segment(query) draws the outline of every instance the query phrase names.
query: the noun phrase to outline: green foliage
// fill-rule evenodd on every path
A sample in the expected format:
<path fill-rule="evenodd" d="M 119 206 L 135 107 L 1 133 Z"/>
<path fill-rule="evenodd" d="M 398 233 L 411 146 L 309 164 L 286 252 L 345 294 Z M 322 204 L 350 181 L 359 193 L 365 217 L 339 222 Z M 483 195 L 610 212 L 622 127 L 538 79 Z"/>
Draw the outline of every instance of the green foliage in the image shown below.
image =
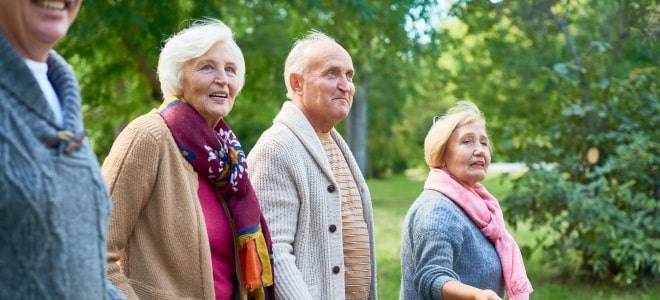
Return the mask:
<path fill-rule="evenodd" d="M 231 27 L 246 59 L 246 83 L 227 119 L 248 152 L 262 132 L 272 124 L 272 120 L 285 99 L 285 88 L 282 75 L 284 61 L 294 39 L 311 29 L 318 29 L 332 36 L 352 54 L 356 70 L 357 94 L 354 101 L 366 101 L 370 108 L 367 120 L 360 120 L 368 133 L 358 139 L 368 139 L 370 174 L 377 176 L 406 168 L 408 159 L 416 153 L 391 143 L 393 135 L 402 143 L 407 142 L 399 137 L 394 124 L 405 117 L 400 113 L 406 97 L 414 97 L 410 87 L 415 82 L 401 78 L 410 78 L 417 69 L 416 55 L 433 55 L 432 47 L 420 45 L 417 41 L 423 33 L 432 35 L 432 28 L 411 33 L 405 29 L 405 23 L 430 19 L 430 0 L 387 1 L 275 1 L 253 0 L 227 1 L 201 1 L 179 0 L 173 1 L 117 0 L 109 1 L 87 0 L 82 5 L 80 14 L 66 38 L 57 46 L 57 50 L 72 63 L 81 84 L 85 116 L 91 142 L 100 160 L 104 158 L 116 136 L 129 121 L 161 104 L 159 83 L 155 73 L 160 46 L 167 37 L 183 28 L 192 19 L 207 17 L 219 18 Z M 346 131 L 344 124 L 338 124 L 338 130 Z M 398 154 L 402 148 L 405 154 Z"/>
<path fill-rule="evenodd" d="M 531 223 L 536 228 L 551 228 L 549 236 L 540 235 L 534 250 L 545 245 L 546 257 L 563 271 L 624 285 L 646 282 L 659 277 L 659 223 L 652 218 L 660 214 L 658 207 L 658 147 L 660 132 L 656 129 L 660 112 L 658 101 L 658 17 L 660 10 L 656 1 L 567 1 L 534 0 L 530 1 L 458 1 L 451 9 L 454 18 L 441 23 L 442 55 L 438 63 L 444 75 L 434 77 L 443 84 L 445 93 L 452 102 L 463 98 L 472 100 L 480 106 L 488 118 L 489 132 L 495 144 L 495 159 L 527 162 L 531 171 L 517 180 L 512 193 L 502 204 L 509 222 L 514 225 Z M 587 162 L 587 152 L 600 154 L 595 165 Z"/>
<path fill-rule="evenodd" d="M 620 285 L 643 284 L 660 277 L 660 200 L 660 130 L 657 126 L 660 116 L 660 103 L 657 99 L 660 83 L 657 70 L 637 70 L 635 77 L 619 82 L 614 81 L 610 87 L 611 95 L 596 106 L 567 104 L 552 113 L 557 116 L 554 126 L 547 128 L 547 143 L 530 142 L 526 150 L 534 154 L 529 157 L 532 170 L 516 181 L 514 189 L 503 205 L 508 221 L 515 224 L 530 219 L 533 227 L 548 226 L 558 237 L 548 244 L 543 238 L 536 241 L 539 245 L 545 243 L 547 258 L 562 271 L 587 278 L 613 282 Z M 599 150 L 599 160 L 593 164 L 587 160 L 587 146 Z M 556 163 L 549 167 L 535 166 L 532 162 L 551 161 Z"/>

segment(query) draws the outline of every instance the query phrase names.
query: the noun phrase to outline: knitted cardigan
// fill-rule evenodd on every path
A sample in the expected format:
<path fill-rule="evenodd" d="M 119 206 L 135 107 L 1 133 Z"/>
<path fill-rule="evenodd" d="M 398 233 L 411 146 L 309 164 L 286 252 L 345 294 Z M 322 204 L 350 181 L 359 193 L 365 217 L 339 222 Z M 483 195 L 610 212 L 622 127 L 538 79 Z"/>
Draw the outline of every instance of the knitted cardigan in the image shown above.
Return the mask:
<path fill-rule="evenodd" d="M 209 299 L 215 299 L 213 283 L 213 269 L 206 225 L 198 194 L 198 175 L 181 154 L 167 126 L 157 110 L 152 111 L 133 120 L 116 139 L 102 167 L 103 175 L 107 182 L 113 202 L 108 240 L 108 270 L 111 281 L 131 299 Z"/>
<path fill-rule="evenodd" d="M 285 101 L 271 128 L 265 131 L 248 155 L 249 174 L 270 228 L 273 242 L 276 298 L 281 299 L 345 299 L 341 205 L 339 190 L 320 140 L 303 113 L 290 101 Z M 361 196 L 365 219 L 369 232 L 371 251 L 372 282 L 370 299 L 377 299 L 373 216 L 370 195 L 365 181 L 346 143 L 334 128 L 330 133 L 343 153 L 356 182 Z"/>
<path fill-rule="evenodd" d="M 471 219 L 453 201 L 437 191 L 424 190 L 411 206 L 404 220 L 402 231 L 401 258 L 402 279 L 400 293 L 400 299 L 442 299 L 442 287 L 448 281 L 453 280 L 482 289 L 488 289 L 492 290 L 502 297 L 504 293 L 504 284 L 500 260 L 494 246 L 485 236 Z"/>
<path fill-rule="evenodd" d="M 0 299 L 123 299 L 123 295 L 111 285 L 106 276 L 106 234 L 110 205 L 107 191 L 100 172 L 97 160 L 85 138 L 79 149 L 68 154 L 64 153 L 65 143 L 59 141 L 55 132 L 62 129 L 77 133 L 83 130 L 79 90 L 74 74 L 62 57 L 51 51 L 47 59 L 49 79 L 59 97 L 63 112 L 64 122 L 63 128 L 57 123 L 55 116 L 32 73 L 5 37 L 0 33 L 0 121 Z"/>

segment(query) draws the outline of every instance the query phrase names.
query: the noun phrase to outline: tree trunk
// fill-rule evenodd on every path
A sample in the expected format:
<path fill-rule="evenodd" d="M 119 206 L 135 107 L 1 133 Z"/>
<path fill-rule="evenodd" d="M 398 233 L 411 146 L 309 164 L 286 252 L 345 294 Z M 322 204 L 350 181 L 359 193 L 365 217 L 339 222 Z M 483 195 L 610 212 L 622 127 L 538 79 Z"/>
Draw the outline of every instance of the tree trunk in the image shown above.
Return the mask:
<path fill-rule="evenodd" d="M 357 66 L 359 77 L 359 85 L 360 89 L 355 94 L 350 114 L 346 120 L 346 134 L 347 142 L 353 153 L 359 167 L 364 177 L 366 177 L 367 153 L 367 121 L 368 103 L 367 99 L 368 91 L 368 75 L 362 65 Z"/>

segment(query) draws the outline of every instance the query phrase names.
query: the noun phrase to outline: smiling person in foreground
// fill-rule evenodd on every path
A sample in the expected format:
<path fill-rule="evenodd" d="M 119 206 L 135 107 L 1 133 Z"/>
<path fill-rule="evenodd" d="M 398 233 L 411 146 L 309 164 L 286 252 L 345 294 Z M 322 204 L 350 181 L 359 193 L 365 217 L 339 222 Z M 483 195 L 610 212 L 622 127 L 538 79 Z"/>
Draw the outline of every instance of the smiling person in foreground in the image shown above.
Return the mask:
<path fill-rule="evenodd" d="M 110 207 L 110 200 L 97 161 L 86 135 L 81 108 L 80 90 L 74 73 L 67 61 L 54 50 L 55 45 L 64 38 L 77 16 L 81 6 L 81 0 L 73 1 L 0 0 L 0 125 L 0 299 L 124 299 L 123 295 L 107 280 L 105 247 Z"/>

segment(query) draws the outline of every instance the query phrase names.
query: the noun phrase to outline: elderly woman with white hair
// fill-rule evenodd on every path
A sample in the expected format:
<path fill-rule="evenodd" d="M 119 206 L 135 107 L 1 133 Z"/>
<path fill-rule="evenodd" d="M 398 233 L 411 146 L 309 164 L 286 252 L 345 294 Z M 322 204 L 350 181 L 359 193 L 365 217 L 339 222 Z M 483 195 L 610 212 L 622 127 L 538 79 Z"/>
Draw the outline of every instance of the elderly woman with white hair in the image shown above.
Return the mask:
<path fill-rule="evenodd" d="M 246 157 L 239 142 L 224 118 L 232 109 L 235 99 L 244 84 L 245 64 L 242 52 L 233 39 L 231 29 L 218 20 L 205 19 L 193 22 L 191 26 L 170 37 L 161 51 L 157 68 L 164 100 L 161 106 L 135 119 L 118 136 L 102 166 L 103 174 L 109 188 L 113 203 L 108 239 L 108 272 L 110 280 L 131 299 L 274 299 L 271 241 L 269 232 L 247 173 Z"/>

